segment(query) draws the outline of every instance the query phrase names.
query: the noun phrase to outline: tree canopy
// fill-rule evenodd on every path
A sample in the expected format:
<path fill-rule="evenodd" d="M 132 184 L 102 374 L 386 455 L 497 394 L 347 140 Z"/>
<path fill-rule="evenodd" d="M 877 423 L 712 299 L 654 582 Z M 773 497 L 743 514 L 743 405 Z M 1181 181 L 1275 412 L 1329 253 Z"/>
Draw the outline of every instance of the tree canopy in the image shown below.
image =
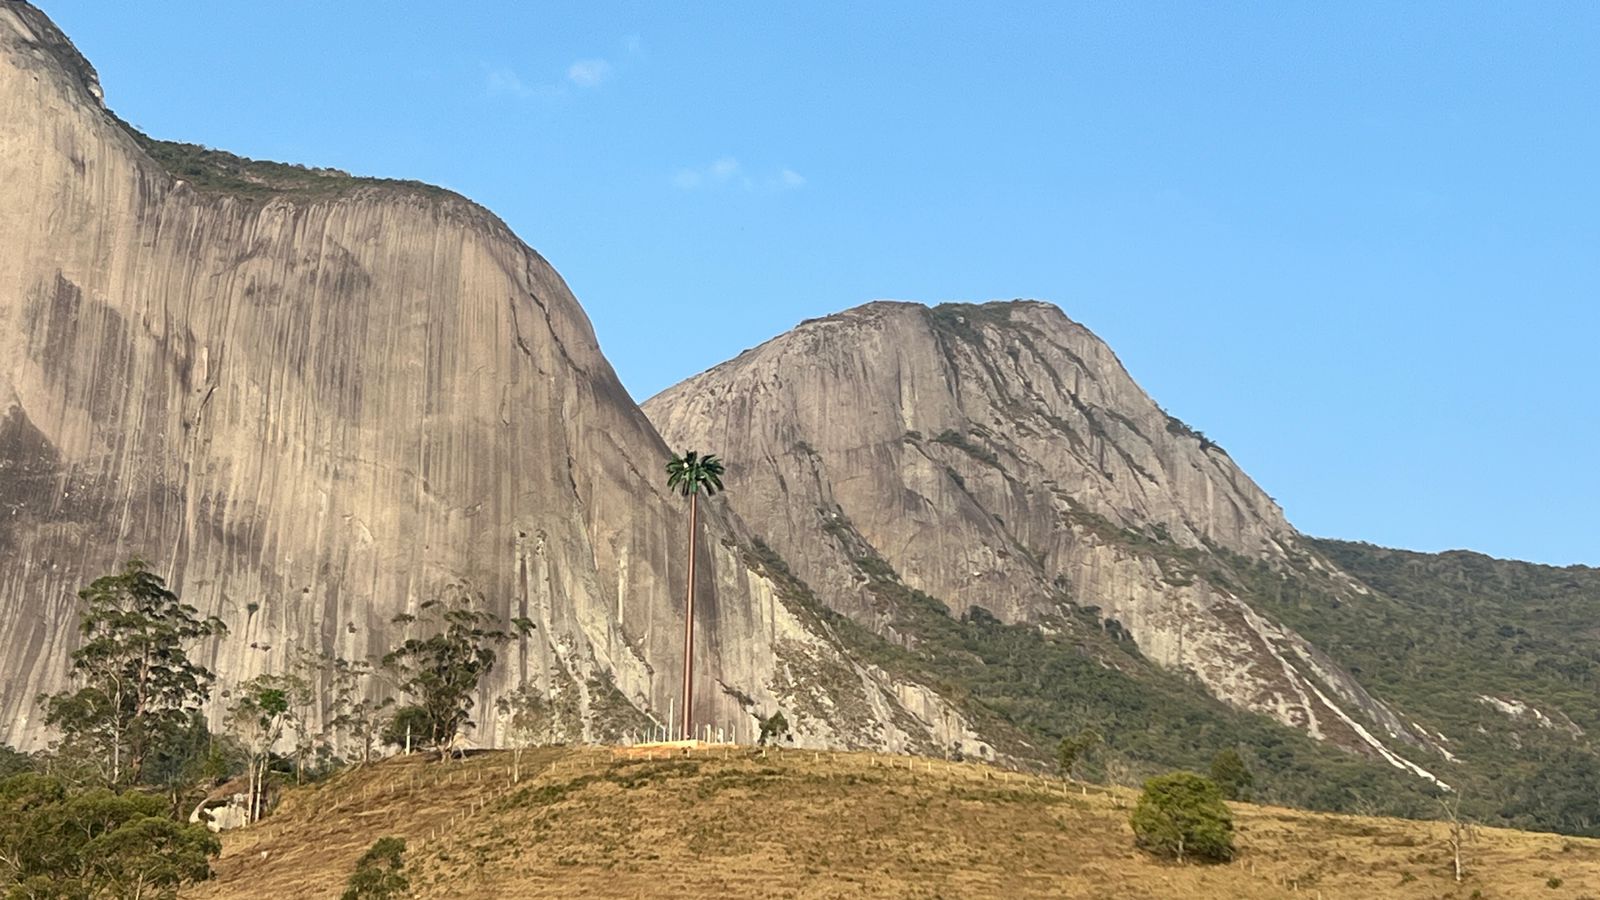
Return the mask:
<path fill-rule="evenodd" d="M 411 698 L 411 706 L 401 711 L 410 723 L 422 728 L 420 738 L 446 756 L 458 732 L 475 726 L 472 716 L 480 683 L 495 667 L 497 656 L 496 647 L 508 642 L 514 635 L 500 626 L 501 620 L 483 608 L 483 597 L 454 585 L 445 597 L 422 602 L 417 615 L 401 614 L 393 620 L 423 633 L 409 638 L 383 658 L 382 666 L 394 674 L 399 687 Z M 522 635 L 534 628 L 530 620 L 520 619 L 512 623 Z"/>
<path fill-rule="evenodd" d="M 79 594 L 87 607 L 79 619 L 83 642 L 72 655 L 73 674 L 78 688 L 42 698 L 47 723 L 60 729 L 64 744 L 100 761 L 104 783 L 117 786 L 139 782 L 148 755 L 163 739 L 184 728 L 209 695 L 214 674 L 187 656 L 194 643 L 227 630 L 217 617 L 201 617 L 195 607 L 183 603 L 143 561 L 128 561 L 122 572 L 97 579 Z"/>
<path fill-rule="evenodd" d="M 1187 772 L 1175 772 L 1149 779 L 1130 819 L 1139 846 L 1157 855 L 1170 856 L 1181 862 L 1190 859 L 1215 862 L 1230 860 L 1234 854 L 1232 817 L 1216 784 L 1203 776 Z"/>
<path fill-rule="evenodd" d="M 178 887 L 210 877 L 209 860 L 220 852 L 220 842 L 203 827 L 178 823 L 169 818 L 163 797 L 132 791 L 119 794 L 102 787 L 74 793 L 58 778 L 28 773 L 0 781 L 0 885 L 6 897 L 108 898 L 176 898 Z"/>
<path fill-rule="evenodd" d="M 666 465 L 669 489 L 675 489 L 684 496 L 693 496 L 701 493 L 710 498 L 723 489 L 721 477 L 724 473 L 724 466 L 718 457 L 712 454 L 700 455 L 695 451 L 687 451 L 681 456 L 674 456 Z"/>

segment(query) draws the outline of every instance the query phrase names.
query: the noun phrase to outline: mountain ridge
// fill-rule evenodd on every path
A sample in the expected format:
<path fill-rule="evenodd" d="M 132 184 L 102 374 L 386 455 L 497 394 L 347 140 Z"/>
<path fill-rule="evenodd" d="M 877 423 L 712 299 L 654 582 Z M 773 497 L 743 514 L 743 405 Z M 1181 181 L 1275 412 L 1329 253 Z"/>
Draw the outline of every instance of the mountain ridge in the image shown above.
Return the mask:
<path fill-rule="evenodd" d="M 1197 671 L 1219 696 L 1318 734 L 1324 729 L 1344 733 L 1347 747 L 1373 750 L 1394 762 L 1403 758 L 1375 739 L 1297 669 L 1316 668 L 1343 698 L 1379 718 L 1390 737 L 1429 746 L 1331 662 L 1257 617 L 1225 590 L 1205 586 L 1173 599 L 1195 585 L 1193 567 L 1150 550 L 1130 572 L 1127 558 L 1097 549 L 1130 528 L 1151 547 L 1163 542 L 1184 553 L 1227 552 L 1287 561 L 1293 551 L 1322 566 L 1298 541 L 1279 507 L 1211 441 L 1161 410 L 1135 383 L 1110 348 L 1054 305 L 1035 301 L 927 306 L 881 300 L 812 321 L 651 398 L 643 406 L 665 436 L 681 445 L 737 445 L 729 459 L 761 473 L 731 475 L 732 503 L 747 520 L 766 522 L 767 537 L 811 585 L 833 587 L 835 608 L 860 617 L 869 613 L 829 572 L 850 570 L 849 554 L 808 560 L 808 543 L 780 525 L 785 507 L 831 509 L 831 486 L 796 497 L 789 484 L 813 485 L 812 454 L 844 478 L 870 480 L 839 512 L 871 534 L 861 535 L 915 588 L 968 605 L 986 595 L 985 609 L 1008 623 L 1055 612 L 1063 598 L 1080 607 L 1099 607 L 1134 635 L 1145 654 L 1183 669 L 1185 653 L 1213 654 L 1227 664 Z M 1150 586 L 1145 602 L 1108 602 L 1120 579 Z M 855 461 L 906 469 L 904 481 L 850 469 Z M 851 411 L 836 433 L 822 406 L 831 401 Z M 937 558 L 964 551 L 970 577 Z M 878 498 L 914 496 L 888 513 L 874 508 Z M 945 535 L 942 524 L 956 517 L 970 541 Z M 1232 648 L 1243 641 L 1259 648 L 1247 664 Z M 930 539 L 937 547 L 919 555 L 914 545 Z M 1188 630 L 1209 618 L 1215 632 Z M 908 516 L 918 524 L 903 529 L 896 520 Z"/>
<path fill-rule="evenodd" d="M 985 713 L 978 719 L 1022 728 L 1034 743 L 1090 727 L 1107 736 L 1106 753 L 1195 765 L 1189 751 L 1160 736 L 1163 720 L 1127 716 L 1082 690 L 1032 683 L 1040 670 L 1086 680 L 1061 641 L 1137 681 L 1093 688 L 1132 709 L 1148 703 L 1200 729 L 1232 728 L 1242 751 L 1270 760 L 1283 740 L 1244 724 L 1198 725 L 1216 714 L 1162 684 L 1171 674 L 1204 685 L 1208 693 L 1430 783 L 1465 790 L 1480 815 L 1589 834 L 1600 818 L 1580 786 L 1600 769 L 1590 736 L 1599 717 L 1600 649 L 1591 625 L 1600 608 L 1600 579 L 1586 566 L 1560 568 L 1463 553 L 1425 554 L 1304 536 L 1215 443 L 1144 396 L 1109 348 L 1051 304 L 1029 301 L 926 305 L 878 301 L 812 320 L 654 396 L 643 407 L 670 442 L 730 447 L 730 503 L 816 591 L 821 604 L 861 629 L 860 654 L 892 657 Z M 1273 761 L 1277 774 L 1318 767 L 1326 792 L 1282 801 L 1338 809 L 1370 792 L 1299 749 L 1308 762 Z M 932 657 L 975 652 L 990 669 L 1009 670 L 1010 683 Z M 1084 369 L 1087 360 L 1132 386 L 1120 395 Z M 1033 361 L 1056 344 L 1055 371 Z M 1111 640 L 1083 634 L 1085 621 Z M 1169 676 L 1140 669 L 1146 658 Z"/>

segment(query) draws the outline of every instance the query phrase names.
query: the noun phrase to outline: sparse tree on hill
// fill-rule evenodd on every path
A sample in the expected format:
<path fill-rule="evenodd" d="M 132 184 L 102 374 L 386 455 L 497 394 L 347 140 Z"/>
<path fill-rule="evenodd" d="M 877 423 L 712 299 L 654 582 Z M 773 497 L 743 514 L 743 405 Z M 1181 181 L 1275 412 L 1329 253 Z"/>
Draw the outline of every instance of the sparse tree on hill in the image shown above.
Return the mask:
<path fill-rule="evenodd" d="M 682 700 L 682 736 L 684 740 L 693 740 L 693 642 L 698 499 L 702 492 L 709 498 L 723 489 L 721 477 L 724 472 L 723 464 L 715 455 L 707 454 L 702 457 L 695 451 L 687 451 L 681 456 L 673 456 L 666 465 L 669 489 L 675 489 L 690 499 L 690 511 L 688 553 Z"/>
<path fill-rule="evenodd" d="M 760 728 L 758 742 L 758 746 L 766 746 L 769 742 L 776 744 L 781 740 L 791 740 L 790 726 L 781 710 L 760 721 Z"/>
<path fill-rule="evenodd" d="M 537 741 L 542 733 L 548 733 L 550 716 L 549 704 L 534 686 L 524 681 L 515 691 L 496 700 L 497 711 L 506 719 L 507 730 L 513 756 L 512 783 L 520 782 L 520 765 L 526 748 Z"/>
<path fill-rule="evenodd" d="M 336 758 L 359 765 L 370 762 L 373 750 L 380 742 L 385 714 L 394 702 L 393 698 L 376 699 L 371 696 L 371 681 L 375 674 L 374 666 L 363 660 L 352 661 L 336 654 L 302 649 L 295 657 L 293 671 L 298 683 L 291 695 L 296 741 L 297 782 L 303 781 L 305 772 L 320 750 L 323 763 Z M 322 727 L 315 732 L 311 726 L 319 720 Z"/>
<path fill-rule="evenodd" d="M 1090 754 L 1102 741 L 1102 737 L 1094 730 L 1084 730 L 1064 738 L 1058 743 L 1057 754 L 1058 770 L 1062 777 L 1080 781 L 1081 768 Z"/>
<path fill-rule="evenodd" d="M 209 789 L 223 780 L 238 767 L 238 754 L 230 752 L 233 743 L 210 732 L 204 713 L 193 711 L 185 727 L 169 732 L 150 752 L 144 770 L 144 784 L 161 787 L 168 795 L 173 817 L 178 818 L 189 805 L 202 799 Z"/>
<path fill-rule="evenodd" d="M 227 632 L 224 624 L 215 617 L 201 618 L 196 608 L 183 603 L 143 561 L 131 560 L 119 574 L 100 577 L 78 595 L 87 606 L 79 621 L 84 643 L 72 654 L 73 674 L 79 688 L 42 698 L 47 723 L 61 730 L 64 742 L 102 761 L 104 781 L 115 787 L 139 782 L 149 752 L 169 733 L 183 728 L 208 697 L 214 674 L 188 657 L 189 650 L 200 640 Z"/>
<path fill-rule="evenodd" d="M 282 676 L 262 675 L 238 686 L 234 692 L 234 700 L 228 709 L 228 722 L 230 729 L 244 747 L 247 763 L 247 822 L 258 821 L 263 812 L 267 776 L 274 747 L 281 738 L 291 719 L 290 688 Z"/>
<path fill-rule="evenodd" d="M 410 754 L 423 743 L 432 728 L 427 711 L 418 705 L 406 705 L 397 708 L 384 724 L 381 734 L 381 739 L 384 744 L 399 748 L 403 753 Z"/>
<path fill-rule="evenodd" d="M 454 585 L 444 598 L 426 601 L 419 607 L 419 615 L 401 614 L 393 620 L 425 635 L 409 638 L 383 658 L 383 667 L 393 673 L 399 687 L 411 698 L 413 708 L 419 711 L 412 721 L 425 727 L 423 738 L 440 753 L 441 760 L 448 759 L 454 739 L 462 729 L 473 727 L 472 712 L 480 683 L 493 670 L 497 658 L 496 647 L 508 642 L 514 635 L 501 627 L 499 618 L 481 608 L 484 598 Z M 534 625 L 524 618 L 513 622 L 519 633 L 526 634 Z"/>
<path fill-rule="evenodd" d="M 328 689 L 326 693 L 328 725 L 337 743 L 340 736 L 346 736 L 348 741 L 339 743 L 341 753 L 346 753 L 346 746 L 353 744 L 356 749 L 356 764 L 370 763 L 374 748 L 379 744 L 385 716 L 394 703 L 393 698 L 374 699 L 371 695 L 370 682 L 376 672 L 366 661 L 351 661 L 339 656 L 324 655 L 321 660 L 328 679 Z"/>
<path fill-rule="evenodd" d="M 1457 884 L 1462 881 L 1466 871 L 1463 856 L 1465 844 L 1476 840 L 1476 829 L 1471 820 L 1463 815 L 1461 807 L 1462 795 L 1457 791 L 1451 791 L 1437 798 L 1437 802 L 1440 808 L 1447 826 L 1447 844 L 1451 852 L 1454 880 Z"/>
<path fill-rule="evenodd" d="M 1232 840 L 1233 828 L 1231 815 L 1216 784 L 1203 776 L 1187 772 L 1175 772 L 1148 780 L 1131 817 L 1131 824 L 1139 846 L 1155 854 L 1172 857 L 1181 862 L 1190 859 L 1218 862 L 1231 859 L 1234 853 Z"/>
<path fill-rule="evenodd" d="M 1238 751 L 1232 747 L 1221 751 L 1214 756 L 1210 766 L 1210 776 L 1228 800 L 1242 801 L 1250 799 L 1253 784 L 1253 775 Z"/>
<path fill-rule="evenodd" d="M 1125 758 L 1119 755 L 1111 754 L 1104 761 L 1104 771 L 1107 784 L 1117 786 L 1130 786 L 1136 783 L 1134 766 Z"/>
<path fill-rule="evenodd" d="M 304 782 L 308 759 L 314 751 L 319 736 L 313 731 L 319 696 L 314 687 L 316 674 L 297 664 L 296 670 L 281 679 L 289 705 L 289 714 L 287 718 L 288 732 L 292 734 L 296 785 Z"/>

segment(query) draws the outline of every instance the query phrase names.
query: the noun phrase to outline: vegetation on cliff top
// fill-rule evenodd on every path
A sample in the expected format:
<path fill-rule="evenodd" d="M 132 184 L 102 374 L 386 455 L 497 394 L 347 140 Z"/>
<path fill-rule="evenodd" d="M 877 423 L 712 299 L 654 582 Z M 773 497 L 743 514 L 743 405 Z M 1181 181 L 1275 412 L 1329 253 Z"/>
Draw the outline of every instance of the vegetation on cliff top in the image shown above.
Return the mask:
<path fill-rule="evenodd" d="M 385 189 L 427 198 L 468 202 L 451 191 L 419 181 L 356 176 L 342 170 L 252 159 L 198 144 L 162 140 L 150 137 L 127 123 L 122 124 L 147 155 L 175 178 L 183 181 L 199 193 L 229 196 L 246 201 L 262 201 L 278 198 L 313 200 L 338 199 L 362 189 Z"/>

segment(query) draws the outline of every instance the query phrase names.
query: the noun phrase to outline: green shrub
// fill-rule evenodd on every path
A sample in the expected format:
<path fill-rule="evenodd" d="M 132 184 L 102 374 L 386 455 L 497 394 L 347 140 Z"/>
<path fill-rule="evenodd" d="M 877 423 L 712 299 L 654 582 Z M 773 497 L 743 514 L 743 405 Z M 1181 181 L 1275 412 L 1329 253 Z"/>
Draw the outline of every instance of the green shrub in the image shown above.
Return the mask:
<path fill-rule="evenodd" d="M 1057 761 L 1059 774 L 1065 778 L 1077 778 L 1080 764 L 1084 762 L 1090 752 L 1102 742 L 1102 736 L 1091 730 L 1083 730 L 1075 734 L 1062 738 L 1057 747 Z"/>
<path fill-rule="evenodd" d="M 203 827 L 178 823 L 167 817 L 167 801 L 160 796 L 134 791 L 117 794 L 104 787 L 78 791 L 52 776 L 24 773 L 0 781 L 0 897 L 100 898 L 119 897 L 174 898 L 181 887 L 210 878 L 209 860 L 221 852 L 220 842 Z"/>
<path fill-rule="evenodd" d="M 358 861 L 340 900 L 391 900 L 405 896 L 409 888 L 409 880 L 403 873 L 403 857 L 406 847 L 405 841 L 401 838 L 390 836 L 378 839 Z"/>
<path fill-rule="evenodd" d="M 1186 772 L 1175 772 L 1147 780 L 1143 793 L 1131 816 L 1131 823 L 1139 846 L 1157 855 L 1173 857 L 1180 862 L 1190 859 L 1209 861 L 1226 861 L 1234 856 L 1232 818 L 1216 783 L 1202 776 Z"/>
<path fill-rule="evenodd" d="M 431 720 L 426 709 L 416 705 L 407 705 L 399 708 L 389 719 L 381 732 L 381 740 L 386 744 L 401 748 L 417 749 L 425 746 L 430 736 Z"/>
<path fill-rule="evenodd" d="M 1213 757 L 1210 767 L 1210 777 L 1217 785 L 1227 800 L 1242 801 L 1250 799 L 1254 779 L 1252 774 L 1237 749 L 1227 747 Z"/>
<path fill-rule="evenodd" d="M 792 740 L 789 723 L 782 712 L 778 711 L 766 718 L 760 720 L 759 746 L 766 746 L 769 742 L 775 745 L 781 740 Z"/>

